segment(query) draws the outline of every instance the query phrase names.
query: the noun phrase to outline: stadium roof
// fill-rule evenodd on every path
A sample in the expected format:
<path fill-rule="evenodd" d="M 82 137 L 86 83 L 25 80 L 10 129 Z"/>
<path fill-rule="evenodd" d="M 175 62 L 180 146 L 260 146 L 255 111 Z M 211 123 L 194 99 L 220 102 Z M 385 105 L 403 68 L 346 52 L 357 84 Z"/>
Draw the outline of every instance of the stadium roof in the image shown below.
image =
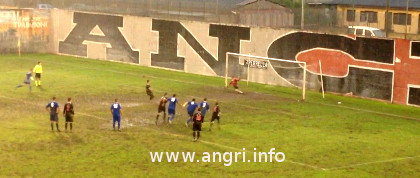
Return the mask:
<path fill-rule="evenodd" d="M 307 5 L 308 4 L 317 4 L 338 5 L 350 5 L 361 6 L 382 7 L 386 7 L 386 0 L 306 0 Z M 404 0 L 389 0 L 389 4 L 390 8 L 406 8 L 406 1 Z M 410 0 L 409 3 L 409 8 L 413 8 L 420 9 L 420 0 Z"/>

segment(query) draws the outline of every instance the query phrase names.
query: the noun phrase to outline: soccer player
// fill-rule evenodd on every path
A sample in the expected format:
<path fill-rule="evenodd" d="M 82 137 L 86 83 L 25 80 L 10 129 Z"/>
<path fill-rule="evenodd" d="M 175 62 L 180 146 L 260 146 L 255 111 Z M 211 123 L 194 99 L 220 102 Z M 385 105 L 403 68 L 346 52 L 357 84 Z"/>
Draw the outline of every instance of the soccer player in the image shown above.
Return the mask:
<path fill-rule="evenodd" d="M 121 131 L 120 127 L 120 123 L 122 114 L 122 108 L 120 104 L 118 103 L 118 99 L 115 99 L 114 105 L 113 103 L 111 106 L 111 114 L 113 117 L 113 128 L 115 132 L 115 123 L 118 122 L 118 131 Z"/>
<path fill-rule="evenodd" d="M 202 125 L 203 121 L 201 112 L 201 108 L 198 108 L 197 113 L 194 114 L 192 118 L 193 118 L 193 141 L 197 141 L 199 139 Z"/>
<path fill-rule="evenodd" d="M 74 109 L 73 105 L 71 101 L 73 99 L 69 98 L 68 99 L 67 103 L 64 105 L 63 114 L 64 118 L 65 116 L 65 130 L 67 133 L 68 123 L 70 128 L 70 133 L 72 130 L 72 126 L 74 115 Z"/>
<path fill-rule="evenodd" d="M 52 99 L 53 101 L 47 104 L 46 107 L 47 112 L 51 113 L 50 114 L 51 127 L 52 131 L 54 131 L 53 128 L 54 122 L 56 125 L 57 131 L 60 132 L 59 126 L 58 123 L 58 119 L 59 105 L 56 101 L 56 97 L 53 97 Z"/>
<path fill-rule="evenodd" d="M 175 116 L 176 103 L 177 104 L 178 104 L 178 100 L 176 98 L 176 94 L 173 94 L 173 98 L 172 96 L 168 101 L 169 101 L 168 110 L 168 116 L 172 116 L 167 118 L 169 119 L 168 120 L 169 124 L 171 124 Z"/>
<path fill-rule="evenodd" d="M 188 125 L 192 120 L 194 118 L 192 118 L 196 109 L 198 106 L 199 105 L 195 102 L 195 98 L 193 98 L 192 101 L 184 103 L 183 106 L 184 108 L 188 103 L 187 112 L 189 116 L 189 117 L 185 125 L 188 127 Z"/>
<path fill-rule="evenodd" d="M 16 87 L 15 89 L 22 87 L 25 85 L 28 85 L 29 86 L 29 90 L 31 93 L 32 89 L 31 84 L 31 79 L 33 79 L 32 76 L 32 69 L 28 69 L 30 70 L 26 73 L 26 76 L 22 84 L 21 84 L 17 86 Z"/>
<path fill-rule="evenodd" d="M 42 67 L 42 63 L 39 61 L 37 65 L 33 68 L 33 72 L 35 73 L 35 85 L 38 86 L 36 87 L 41 86 L 41 75 L 43 71 Z"/>
<path fill-rule="evenodd" d="M 166 96 L 167 94 L 168 93 L 164 93 L 164 94 L 160 99 L 159 105 L 158 108 L 158 113 L 156 117 L 155 125 L 157 125 L 158 120 L 161 113 L 163 112 L 163 122 L 165 122 L 166 114 L 166 104 L 168 100 Z"/>
<path fill-rule="evenodd" d="M 203 102 L 200 103 L 200 106 L 202 115 L 203 123 L 204 121 L 204 120 L 206 113 L 209 109 L 210 107 L 207 101 L 207 98 L 205 98 L 204 97 Z"/>
<path fill-rule="evenodd" d="M 154 97 L 153 93 L 151 89 L 150 81 L 148 79 L 147 81 L 146 88 L 146 92 L 147 94 L 150 98 L 151 101 Z"/>
<path fill-rule="evenodd" d="M 235 91 L 241 94 L 243 94 L 243 92 L 239 90 L 238 83 L 240 80 L 240 78 L 238 77 L 233 77 L 230 83 L 235 89 Z"/>
<path fill-rule="evenodd" d="M 220 114 L 221 114 L 218 102 L 216 102 L 215 105 L 214 109 L 213 107 L 213 112 L 210 125 L 209 131 L 211 131 L 213 125 L 215 120 L 217 119 L 217 122 L 219 125 L 220 121 Z"/>

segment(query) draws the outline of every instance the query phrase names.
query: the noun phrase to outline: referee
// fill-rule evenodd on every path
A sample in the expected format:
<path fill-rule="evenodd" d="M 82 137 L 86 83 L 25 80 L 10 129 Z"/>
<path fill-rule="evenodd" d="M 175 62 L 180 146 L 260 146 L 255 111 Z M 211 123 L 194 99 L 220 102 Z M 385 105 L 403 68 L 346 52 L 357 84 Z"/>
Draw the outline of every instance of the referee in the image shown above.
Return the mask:
<path fill-rule="evenodd" d="M 41 75 L 43 70 L 42 69 L 42 65 L 40 61 L 38 61 L 38 63 L 33 69 L 33 73 L 35 73 L 35 85 L 38 86 L 36 87 L 41 86 Z"/>

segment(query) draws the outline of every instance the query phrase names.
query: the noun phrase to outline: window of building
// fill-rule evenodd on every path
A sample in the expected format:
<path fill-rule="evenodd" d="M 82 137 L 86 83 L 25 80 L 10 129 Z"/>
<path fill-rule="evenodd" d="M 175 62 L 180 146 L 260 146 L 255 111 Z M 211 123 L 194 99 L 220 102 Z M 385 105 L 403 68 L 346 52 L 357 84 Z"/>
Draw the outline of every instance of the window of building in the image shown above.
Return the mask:
<path fill-rule="evenodd" d="M 356 35 L 363 35 L 363 29 L 356 29 Z"/>
<path fill-rule="evenodd" d="M 406 19 L 407 21 L 407 25 L 411 25 L 411 14 L 408 14 L 408 17 L 406 13 L 394 13 L 393 16 L 393 24 L 402 25 L 406 25 Z"/>
<path fill-rule="evenodd" d="M 355 10 L 347 10 L 347 21 L 350 22 L 354 22 L 355 20 Z"/>
<path fill-rule="evenodd" d="M 371 11 L 361 11 L 360 16 L 360 22 L 365 22 L 367 21 L 369 23 L 377 23 L 378 21 L 377 12 Z"/>
<path fill-rule="evenodd" d="M 365 36 L 370 37 L 372 37 L 373 36 L 371 32 L 369 30 L 365 30 Z"/>

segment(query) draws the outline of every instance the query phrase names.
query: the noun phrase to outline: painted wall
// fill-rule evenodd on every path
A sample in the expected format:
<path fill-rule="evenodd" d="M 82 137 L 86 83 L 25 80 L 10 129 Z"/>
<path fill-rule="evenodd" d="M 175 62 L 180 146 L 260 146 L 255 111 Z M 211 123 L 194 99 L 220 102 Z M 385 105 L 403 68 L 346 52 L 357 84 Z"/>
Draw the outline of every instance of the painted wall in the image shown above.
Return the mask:
<path fill-rule="evenodd" d="M 141 17 L 86 13 L 56 10 L 52 12 L 52 39 L 51 47 L 53 53 L 126 62 L 149 66 L 180 70 L 192 73 L 215 76 L 225 76 L 226 53 L 229 52 L 274 58 L 302 61 L 307 63 L 307 81 L 306 86 L 311 90 L 320 90 L 320 79 L 319 60 L 322 64 L 324 87 L 327 91 L 341 93 L 353 93 L 353 95 L 389 101 L 397 103 L 420 105 L 420 42 L 412 42 L 400 39 L 396 40 L 371 38 L 361 38 L 304 32 L 295 32 L 285 29 L 253 28 L 222 24 L 213 24 L 190 21 L 171 21 Z M 287 63 L 271 60 L 267 69 L 250 68 L 250 80 L 255 82 L 287 86 L 302 87 L 303 66 L 292 63 Z M 229 57 L 229 76 L 238 75 L 247 67 L 239 65 L 233 57 Z"/>
<path fill-rule="evenodd" d="M 0 9 L 0 53 L 18 53 L 19 47 L 22 52 L 37 52 L 42 53 L 47 51 L 47 46 L 49 39 L 49 13 L 42 13 L 37 10 L 31 9 Z"/>

